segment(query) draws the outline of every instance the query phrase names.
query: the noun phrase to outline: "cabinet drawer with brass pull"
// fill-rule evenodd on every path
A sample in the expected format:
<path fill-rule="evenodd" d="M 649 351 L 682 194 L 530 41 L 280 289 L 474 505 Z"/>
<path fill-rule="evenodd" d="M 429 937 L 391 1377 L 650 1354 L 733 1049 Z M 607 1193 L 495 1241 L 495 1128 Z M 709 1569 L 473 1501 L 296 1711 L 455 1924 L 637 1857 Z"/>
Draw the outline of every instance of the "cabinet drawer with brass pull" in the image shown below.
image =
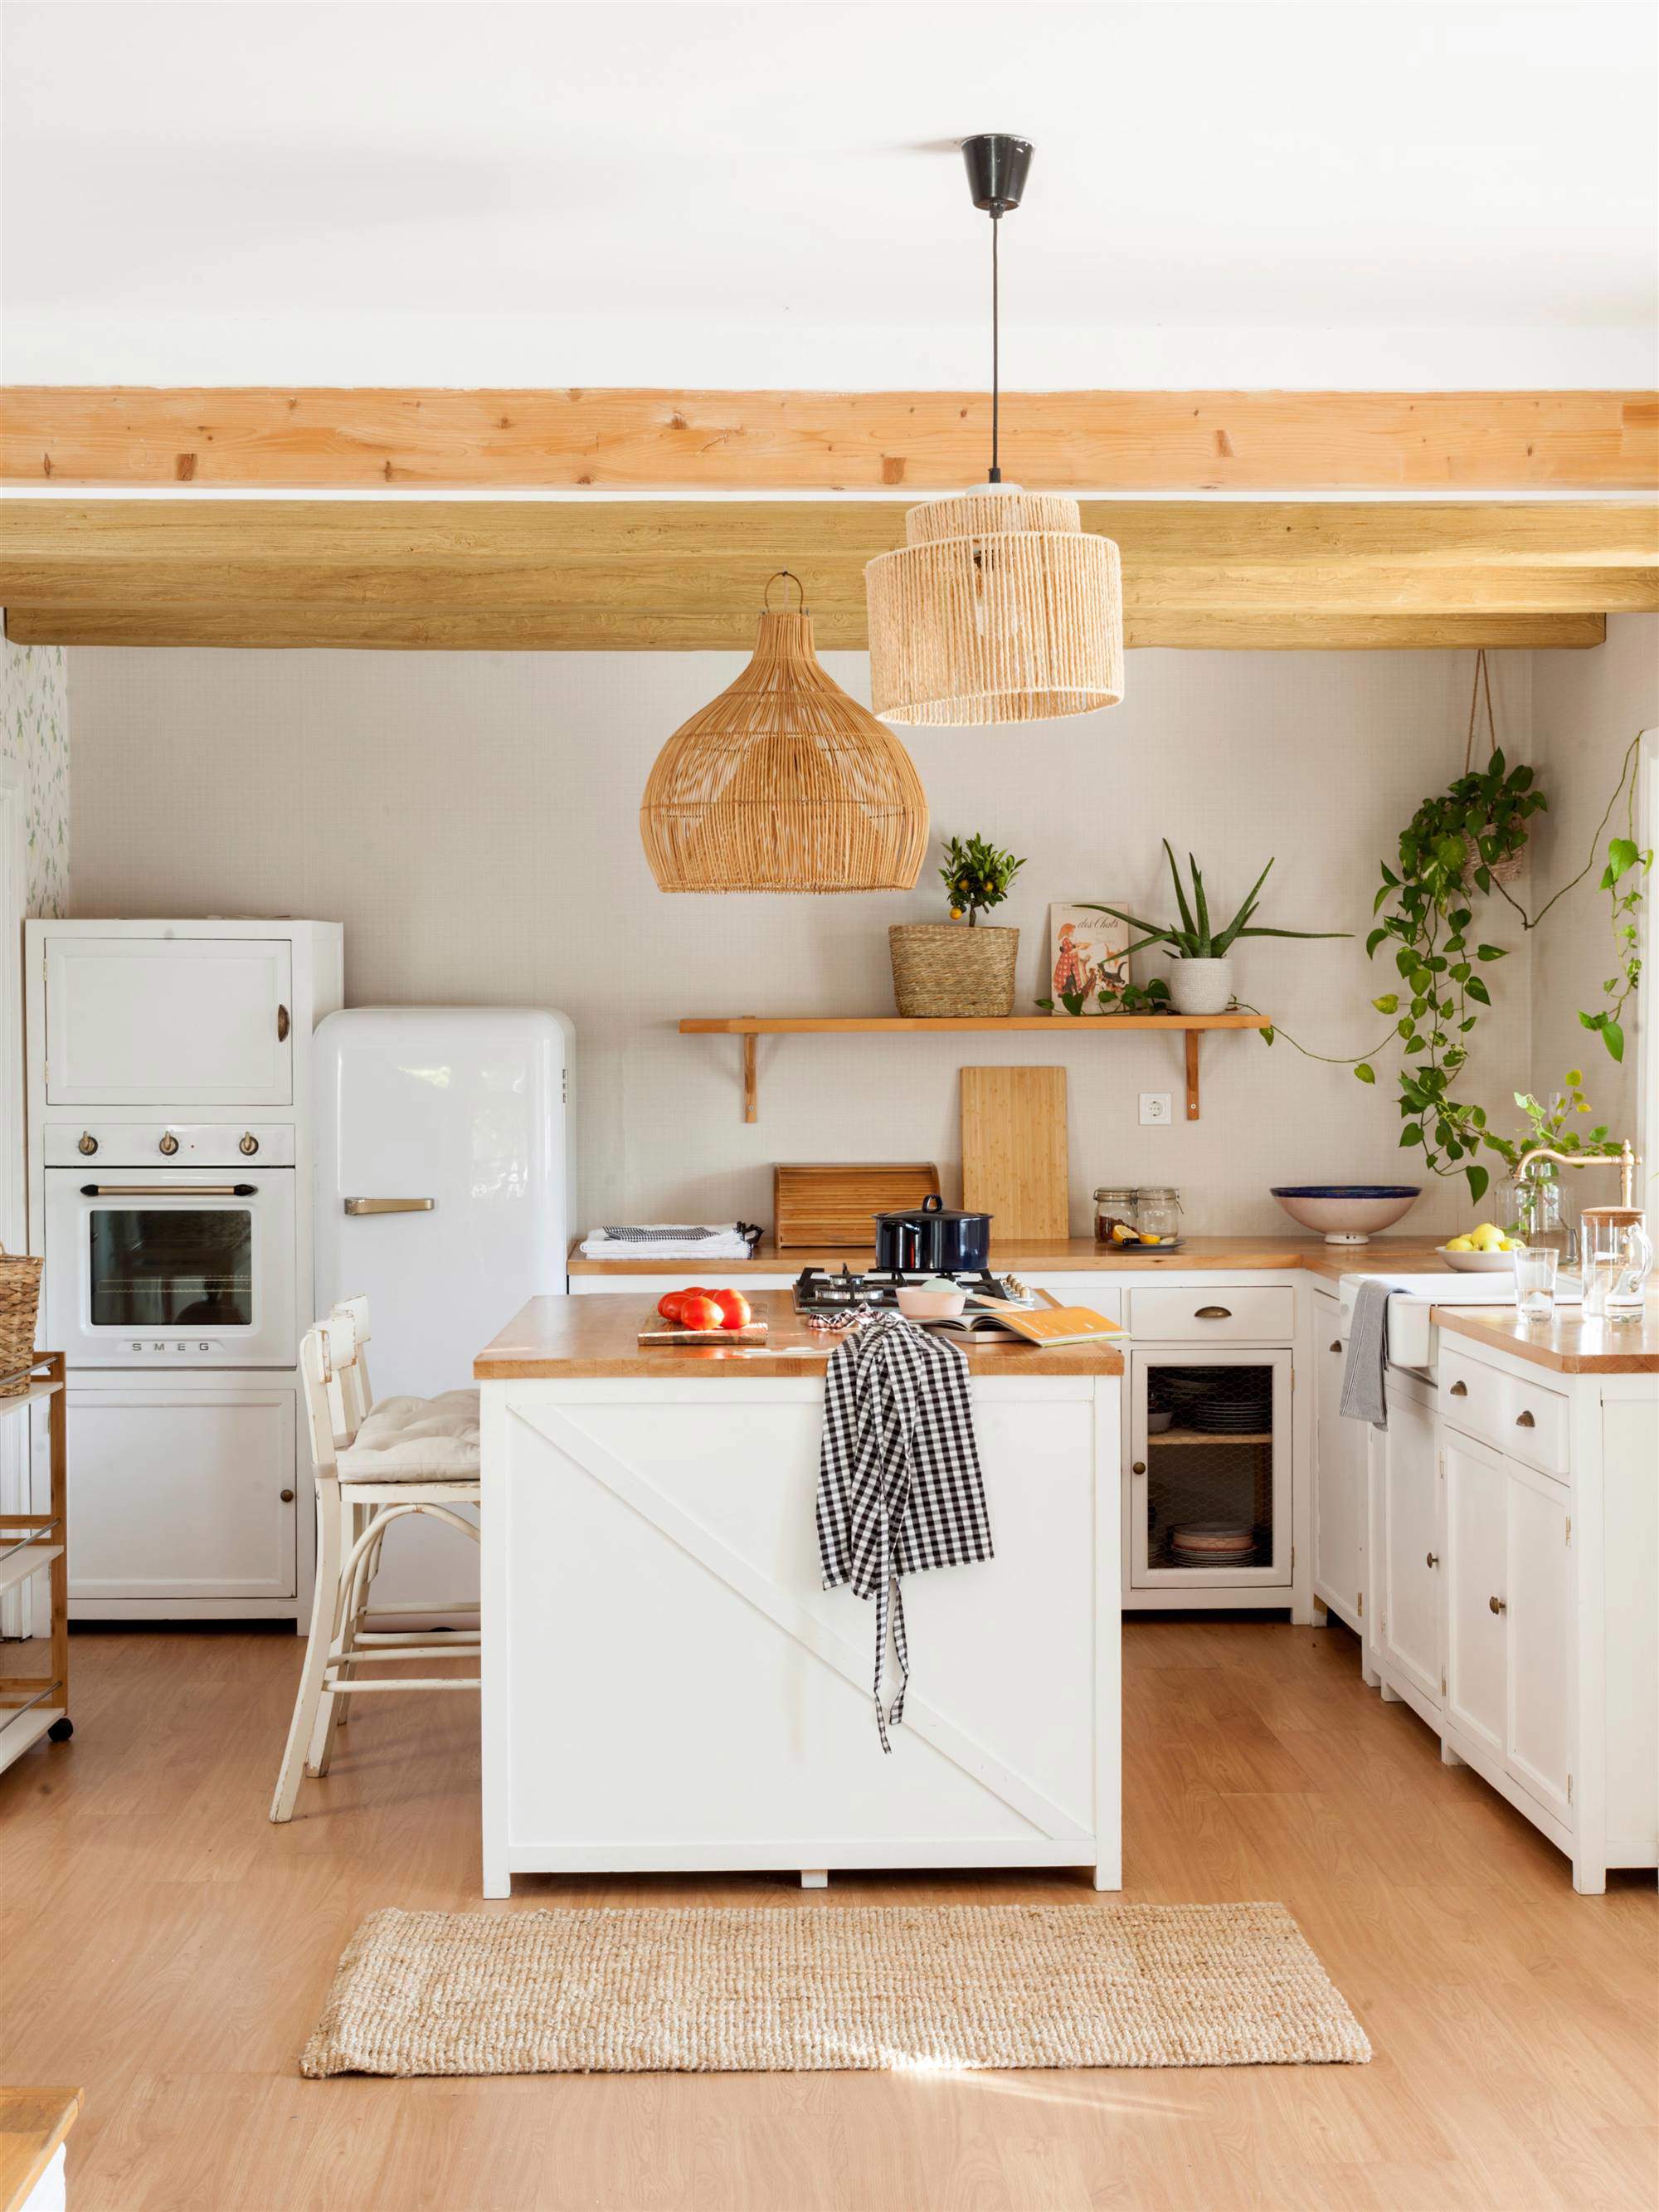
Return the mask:
<path fill-rule="evenodd" d="M 1476 1437 L 1549 1475 L 1565 1477 L 1569 1466 L 1568 1401 L 1564 1395 L 1486 1365 L 1456 1349 L 1443 1335 L 1440 1374 L 1441 1414 L 1449 1428 Z"/>
<path fill-rule="evenodd" d="M 1284 1345 L 1293 1342 L 1295 1326 L 1295 1291 L 1282 1287 L 1243 1287 L 1230 1285 L 1219 1293 L 1191 1289 L 1131 1287 L 1127 1295 L 1127 1328 L 1143 1341 L 1180 1342 L 1198 1340 Z"/>

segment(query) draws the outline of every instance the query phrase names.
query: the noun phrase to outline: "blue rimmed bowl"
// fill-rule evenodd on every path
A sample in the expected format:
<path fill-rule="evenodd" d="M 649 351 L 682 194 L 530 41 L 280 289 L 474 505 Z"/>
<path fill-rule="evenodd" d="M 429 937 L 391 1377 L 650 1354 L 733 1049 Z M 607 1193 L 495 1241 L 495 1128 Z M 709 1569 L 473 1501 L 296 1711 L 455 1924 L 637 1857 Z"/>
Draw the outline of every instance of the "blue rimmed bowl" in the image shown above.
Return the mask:
<path fill-rule="evenodd" d="M 1420 1187 L 1366 1185 L 1272 1187 L 1272 1194 L 1292 1220 L 1334 1244 L 1359 1245 L 1402 1218 L 1420 1194 Z"/>

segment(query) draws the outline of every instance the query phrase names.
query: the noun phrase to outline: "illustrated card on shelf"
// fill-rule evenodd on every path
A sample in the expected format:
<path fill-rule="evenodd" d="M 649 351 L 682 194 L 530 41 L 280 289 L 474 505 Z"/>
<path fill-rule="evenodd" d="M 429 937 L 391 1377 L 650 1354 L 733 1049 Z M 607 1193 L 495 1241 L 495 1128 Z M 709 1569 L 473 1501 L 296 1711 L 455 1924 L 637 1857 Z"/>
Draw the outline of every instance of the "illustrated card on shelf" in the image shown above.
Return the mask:
<path fill-rule="evenodd" d="M 1066 996 L 1082 995 L 1084 1012 L 1095 1012 L 1098 994 L 1104 988 L 1121 991 L 1129 981 L 1129 927 L 1109 915 L 1074 903 L 1051 903 L 1049 909 L 1049 990 L 1056 1014 L 1068 1011 L 1062 1002 Z"/>

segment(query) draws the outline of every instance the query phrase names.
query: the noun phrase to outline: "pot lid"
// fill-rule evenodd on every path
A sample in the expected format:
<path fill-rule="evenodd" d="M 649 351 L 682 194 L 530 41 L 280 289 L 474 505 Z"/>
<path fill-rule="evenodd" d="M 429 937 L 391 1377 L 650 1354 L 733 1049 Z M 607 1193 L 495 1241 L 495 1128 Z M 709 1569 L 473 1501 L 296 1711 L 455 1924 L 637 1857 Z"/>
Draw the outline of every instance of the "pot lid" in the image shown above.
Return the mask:
<path fill-rule="evenodd" d="M 917 1223 L 929 1221 L 963 1221 L 988 1222 L 992 1217 L 985 1212 L 946 1208 L 938 1195 L 929 1194 L 920 1206 L 890 1212 L 875 1213 L 872 1218 L 878 1223 Z"/>

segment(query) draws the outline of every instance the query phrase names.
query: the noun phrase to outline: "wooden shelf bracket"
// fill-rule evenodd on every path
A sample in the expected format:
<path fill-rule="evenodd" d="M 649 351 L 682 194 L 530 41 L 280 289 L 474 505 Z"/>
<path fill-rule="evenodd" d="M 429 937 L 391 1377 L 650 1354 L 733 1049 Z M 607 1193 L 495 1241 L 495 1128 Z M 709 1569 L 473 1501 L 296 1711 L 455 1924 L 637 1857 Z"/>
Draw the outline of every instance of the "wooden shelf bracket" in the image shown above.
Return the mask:
<path fill-rule="evenodd" d="M 742 1053 L 743 1119 L 747 1125 L 758 1121 L 757 1039 L 760 1035 L 945 1032 L 1027 1032 L 1054 1036 L 1058 1031 L 1085 1030 L 1097 1033 L 1131 1030 L 1158 1030 L 1184 1033 L 1186 1117 L 1190 1122 L 1200 1118 L 1200 1036 L 1206 1030 L 1261 1030 L 1272 1025 L 1268 1018 L 1253 1013 L 1231 1012 L 1215 1015 L 975 1017 L 926 1018 L 886 1017 L 757 1017 L 682 1018 L 678 1024 L 681 1034 L 728 1035 L 740 1038 Z"/>

